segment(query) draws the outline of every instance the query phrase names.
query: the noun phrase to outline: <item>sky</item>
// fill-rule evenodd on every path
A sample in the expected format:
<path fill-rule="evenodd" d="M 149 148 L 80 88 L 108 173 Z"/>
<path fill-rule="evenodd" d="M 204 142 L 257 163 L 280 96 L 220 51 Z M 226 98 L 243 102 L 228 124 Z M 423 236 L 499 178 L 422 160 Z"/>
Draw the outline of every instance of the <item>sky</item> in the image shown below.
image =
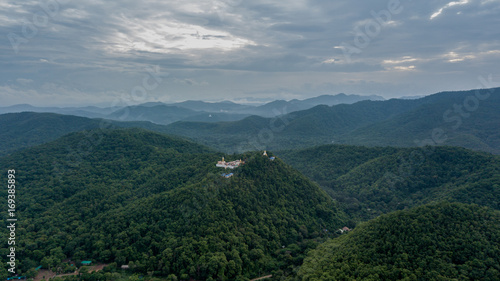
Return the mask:
<path fill-rule="evenodd" d="M 187 100 L 221 101 L 226 100 L 243 103 L 257 103 L 279 99 L 303 99 L 325 94 L 339 94 L 379 95 L 385 98 L 427 95 L 442 91 L 497 87 L 500 82 L 500 0 L 415 1 L 409 0 L 292 0 L 284 1 L 262 0 L 196 0 L 138 1 L 0 0 L 0 107 L 23 103 L 41 106 L 121 106 L 156 101 L 169 103 Z"/>

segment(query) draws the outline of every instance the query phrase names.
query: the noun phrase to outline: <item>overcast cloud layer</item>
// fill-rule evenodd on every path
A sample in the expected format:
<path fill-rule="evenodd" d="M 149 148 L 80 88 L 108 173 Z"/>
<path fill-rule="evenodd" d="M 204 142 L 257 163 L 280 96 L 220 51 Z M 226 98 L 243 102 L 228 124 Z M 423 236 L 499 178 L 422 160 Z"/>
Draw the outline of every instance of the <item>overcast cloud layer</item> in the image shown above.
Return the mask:
<path fill-rule="evenodd" d="M 458 90 L 499 86 L 500 78 L 500 0 L 417 1 L 405 0 L 361 1 L 301 0 L 281 1 L 261 0 L 103 1 L 99 0 L 77 1 L 60 0 L 38 1 L 0 0 L 0 106 L 24 103 L 39 105 L 81 105 L 94 104 L 103 106 L 133 104 L 149 101 L 173 102 L 191 99 L 209 100 L 257 101 L 279 99 L 305 98 L 322 94 L 377 94 L 389 98 L 393 97 L 431 94 L 442 90 Z"/>

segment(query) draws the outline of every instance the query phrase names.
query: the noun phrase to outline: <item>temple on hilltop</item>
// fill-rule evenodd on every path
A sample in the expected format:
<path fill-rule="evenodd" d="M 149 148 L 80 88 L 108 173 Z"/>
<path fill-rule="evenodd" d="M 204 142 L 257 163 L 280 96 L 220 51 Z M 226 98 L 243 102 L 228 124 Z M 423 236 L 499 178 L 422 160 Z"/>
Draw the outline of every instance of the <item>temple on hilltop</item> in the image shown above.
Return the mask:
<path fill-rule="evenodd" d="M 273 156 L 268 158 L 271 159 L 269 160 L 273 161 L 277 158 Z M 268 156 L 266 149 L 265 151 L 264 149 L 263 156 Z"/>
<path fill-rule="evenodd" d="M 233 169 L 238 167 L 243 164 L 244 164 L 244 160 L 243 162 L 240 158 L 240 160 L 230 161 L 232 162 L 226 162 L 224 159 L 224 157 L 222 157 L 222 160 L 217 162 L 216 167 L 226 168 Z"/>

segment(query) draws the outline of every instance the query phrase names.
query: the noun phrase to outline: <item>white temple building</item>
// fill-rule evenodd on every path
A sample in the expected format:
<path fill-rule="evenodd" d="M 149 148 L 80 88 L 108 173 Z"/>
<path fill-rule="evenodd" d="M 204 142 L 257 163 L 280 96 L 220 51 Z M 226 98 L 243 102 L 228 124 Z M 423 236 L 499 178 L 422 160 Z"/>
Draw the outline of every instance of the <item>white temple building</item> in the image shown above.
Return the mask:
<path fill-rule="evenodd" d="M 226 168 L 233 169 L 238 167 L 243 164 L 244 164 L 244 160 L 243 162 L 240 158 L 240 160 L 230 161 L 232 162 L 226 162 L 224 159 L 224 157 L 222 157 L 222 160 L 217 162 L 216 167 Z"/>

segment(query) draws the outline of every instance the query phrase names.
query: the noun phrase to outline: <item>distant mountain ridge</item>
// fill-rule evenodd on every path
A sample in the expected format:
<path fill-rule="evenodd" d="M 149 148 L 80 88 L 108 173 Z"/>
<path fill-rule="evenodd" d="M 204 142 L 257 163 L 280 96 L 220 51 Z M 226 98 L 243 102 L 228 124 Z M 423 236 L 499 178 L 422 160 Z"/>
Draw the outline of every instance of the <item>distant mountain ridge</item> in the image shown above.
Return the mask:
<path fill-rule="evenodd" d="M 163 126 L 153 124 L 149 122 L 123 122 L 101 119 L 91 119 L 77 116 L 47 113 L 23 112 L 21 113 L 9 113 L 0 115 L 0 145 L 0 156 L 25 148 L 52 141 L 66 134 L 86 130 L 96 129 L 125 128 L 137 127 L 151 130 L 161 132 L 165 130 Z"/>
<path fill-rule="evenodd" d="M 427 102 L 411 110 L 389 119 L 353 130 L 339 138 L 340 143 L 375 146 L 383 145 L 400 146 L 445 145 L 459 146 L 492 153 L 500 154 L 500 88 L 489 89 L 455 92 L 444 92 L 429 96 L 420 100 L 427 100 Z"/>
<path fill-rule="evenodd" d="M 342 93 L 335 95 L 324 95 L 302 100 L 294 99 L 289 101 L 281 100 L 277 100 L 257 107 L 248 111 L 243 110 L 243 112 L 264 117 L 274 117 L 274 116 L 286 114 L 297 111 L 306 110 L 319 105 L 325 105 L 330 106 L 342 104 L 352 104 L 360 101 L 369 100 L 375 101 L 380 100 L 385 100 L 383 97 L 375 95 L 366 96 L 354 95 L 347 95 Z"/>
<path fill-rule="evenodd" d="M 293 111 L 307 109 L 320 104 L 330 105 L 344 103 L 353 103 L 362 100 L 380 100 L 384 98 L 377 96 L 367 96 L 339 94 L 337 95 L 324 95 L 319 97 L 302 100 L 280 101 L 273 102 L 260 106 L 254 106 L 235 103 L 230 101 L 214 102 L 208 102 L 191 100 L 175 103 L 149 102 L 137 105 L 106 107 L 101 108 L 93 106 L 79 107 L 38 107 L 27 104 L 22 104 L 5 107 L 0 107 L 0 114 L 7 113 L 31 112 L 64 114 L 92 118 L 106 118 L 121 121 L 148 121 L 159 124 L 167 124 L 182 120 L 207 122 L 228 121 L 235 121 L 240 120 L 251 115 L 258 115 L 268 117 L 289 113 Z M 212 114 L 217 114 L 217 118 L 207 117 Z"/>
<path fill-rule="evenodd" d="M 120 109 L 120 107 L 110 107 L 102 108 L 93 106 L 77 107 L 40 107 L 34 106 L 27 104 L 18 104 L 14 105 L 5 107 L 0 107 L 0 114 L 13 113 L 27 112 L 48 113 L 55 113 L 69 115 L 73 115 L 82 117 L 93 118 L 101 118 L 115 111 Z"/>
<path fill-rule="evenodd" d="M 453 145 L 500 154 L 500 88 L 438 93 L 419 99 L 409 100 L 393 99 L 385 101 L 362 101 L 352 104 L 343 104 L 331 106 L 322 105 L 306 110 L 293 112 L 276 118 L 260 118 L 250 117 L 236 122 L 210 124 L 200 123 L 177 122 L 167 126 L 168 132 L 192 138 L 209 145 L 229 152 L 233 151 L 252 150 L 252 148 L 277 150 L 287 148 L 301 148 L 319 144 L 336 143 L 356 145 L 383 146 L 389 145 L 405 147 L 427 145 Z M 484 97 L 482 101 L 475 96 Z"/>
<path fill-rule="evenodd" d="M 217 102 L 209 102 L 189 100 L 187 101 L 170 104 L 171 105 L 193 110 L 196 111 L 200 111 L 216 113 L 226 112 L 229 113 L 237 113 L 243 110 L 248 110 L 254 107 L 252 106 L 245 105 L 234 103 L 229 101 Z"/>
<path fill-rule="evenodd" d="M 440 93 L 419 99 L 409 100 L 394 99 L 383 101 L 362 101 L 352 104 L 343 104 L 331 106 L 321 105 L 305 110 L 285 114 L 288 102 L 284 101 L 277 101 L 266 111 L 273 111 L 277 116 L 269 118 L 255 115 L 251 116 L 244 114 L 242 109 L 239 113 L 213 113 L 196 111 L 189 109 L 154 103 L 121 109 L 111 114 L 115 121 L 108 121 L 119 127 L 130 127 L 135 126 L 165 133 L 178 135 L 198 141 L 213 148 L 230 153 L 254 150 L 277 150 L 301 148 L 332 143 L 354 145 L 407 147 L 429 145 L 451 145 L 500 154 L 500 92 L 500 88 Z M 41 143 L 45 140 L 43 133 L 41 138 L 22 141 L 21 136 L 28 136 L 33 132 L 24 120 L 25 115 L 21 119 L 10 118 L 5 128 L 18 128 L 20 133 L 18 137 L 11 135 L 4 138 L 5 143 L 0 144 L 0 153 L 13 140 L 20 140 L 11 149 L 29 146 L 30 143 Z M 61 129 L 57 136 L 61 136 L 63 132 L 71 132 L 79 129 L 71 127 L 71 123 L 57 122 L 55 128 L 61 124 L 68 124 L 67 129 Z M 41 119 L 32 114 L 30 118 L 44 126 L 42 119 L 50 115 L 38 115 Z M 0 125 L 4 124 L 7 115 L 0 115 Z M 5 129 L 0 135 L 0 139 L 9 132 Z M 233 106 L 233 103 L 224 102 L 224 106 Z M 144 120 L 138 121 L 119 122 L 122 120 Z M 475 95 L 486 98 L 481 100 Z M 164 127 L 158 124 L 169 124 Z M 180 118 L 186 121 L 176 121 Z M 204 103 L 194 102 L 199 105 Z"/>
<path fill-rule="evenodd" d="M 127 119 L 119 121 L 148 121 L 165 125 L 179 121 L 193 121 L 206 122 L 229 121 L 237 121 L 242 119 L 251 115 L 256 115 L 264 117 L 272 117 L 311 108 L 318 105 L 323 105 L 350 104 L 364 100 L 384 100 L 383 97 L 373 95 L 369 96 L 351 95 L 339 94 L 337 95 L 325 95 L 313 98 L 302 100 L 295 99 L 290 101 L 278 100 L 259 106 L 253 106 L 238 104 L 230 101 L 216 102 L 209 102 L 189 100 L 184 102 L 165 104 L 156 102 L 143 104 L 136 106 L 130 106 L 119 110 L 107 116 L 107 118 L 114 119 L 118 116 L 122 116 L 124 111 L 135 113 L 127 115 Z M 211 117 L 217 116 L 216 119 Z M 185 108 L 185 111 L 180 110 Z"/>
<path fill-rule="evenodd" d="M 163 105 L 157 105 L 145 106 L 140 105 L 136 106 L 130 106 L 116 111 L 106 116 L 110 119 L 124 121 L 147 121 L 152 122 L 157 124 L 161 124 L 165 125 L 197 114 L 197 112 L 193 110 L 188 109 L 175 106 Z"/>

